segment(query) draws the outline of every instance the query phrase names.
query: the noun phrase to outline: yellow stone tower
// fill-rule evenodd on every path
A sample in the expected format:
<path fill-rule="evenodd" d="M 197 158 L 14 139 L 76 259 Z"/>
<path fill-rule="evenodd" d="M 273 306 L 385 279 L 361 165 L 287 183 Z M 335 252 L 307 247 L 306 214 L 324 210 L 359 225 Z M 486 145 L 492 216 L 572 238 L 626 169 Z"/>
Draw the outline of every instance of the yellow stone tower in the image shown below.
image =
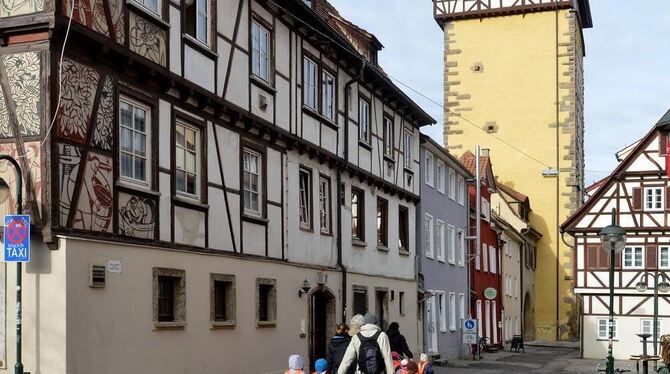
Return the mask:
<path fill-rule="evenodd" d="M 569 242 L 563 242 L 558 226 L 581 204 L 584 186 L 583 58 L 585 54 L 582 29 L 592 27 L 589 0 L 434 0 L 434 16 L 444 32 L 444 94 L 445 112 L 444 133 L 445 145 L 452 153 L 460 154 L 479 145 L 490 150 L 495 172 L 501 182 L 528 195 L 532 205 L 531 224 L 543 234 L 537 248 L 537 266 L 535 282 L 535 338 L 546 340 L 573 340 L 579 337 L 579 303 L 573 293 L 573 253 Z"/>

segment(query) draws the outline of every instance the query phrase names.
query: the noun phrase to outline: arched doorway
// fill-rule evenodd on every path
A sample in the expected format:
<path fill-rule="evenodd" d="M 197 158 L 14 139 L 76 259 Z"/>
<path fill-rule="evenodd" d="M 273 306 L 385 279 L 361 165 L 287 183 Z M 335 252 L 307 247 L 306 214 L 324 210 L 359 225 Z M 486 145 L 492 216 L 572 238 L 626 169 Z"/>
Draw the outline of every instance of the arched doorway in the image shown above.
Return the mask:
<path fill-rule="evenodd" d="M 325 287 L 321 287 L 311 293 L 310 300 L 310 368 L 313 369 L 314 362 L 319 358 L 325 358 L 329 339 L 335 333 L 336 323 L 336 303 L 334 294 Z"/>
<path fill-rule="evenodd" d="M 523 315 L 524 341 L 530 341 L 534 339 L 534 306 L 531 302 L 530 294 L 527 292 L 524 298 L 523 309 Z"/>

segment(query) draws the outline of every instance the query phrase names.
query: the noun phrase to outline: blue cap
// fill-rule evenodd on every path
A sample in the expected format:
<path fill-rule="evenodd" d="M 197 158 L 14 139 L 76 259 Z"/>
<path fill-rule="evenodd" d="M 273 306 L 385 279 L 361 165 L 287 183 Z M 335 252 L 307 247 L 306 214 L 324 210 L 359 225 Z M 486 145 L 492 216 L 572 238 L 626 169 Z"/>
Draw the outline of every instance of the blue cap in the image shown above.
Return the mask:
<path fill-rule="evenodd" d="M 321 358 L 322 359 L 318 359 L 315 363 L 315 369 L 317 373 L 323 373 L 323 372 L 327 371 L 328 367 L 327 361 L 325 359 Z"/>

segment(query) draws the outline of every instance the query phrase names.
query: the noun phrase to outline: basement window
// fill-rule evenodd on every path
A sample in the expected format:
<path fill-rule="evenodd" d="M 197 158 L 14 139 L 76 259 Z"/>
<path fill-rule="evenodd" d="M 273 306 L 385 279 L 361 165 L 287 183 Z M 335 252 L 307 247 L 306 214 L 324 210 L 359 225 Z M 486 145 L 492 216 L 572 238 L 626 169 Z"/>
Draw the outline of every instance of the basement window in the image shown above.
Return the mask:
<path fill-rule="evenodd" d="M 256 283 L 257 287 L 256 294 L 256 300 L 257 304 L 256 313 L 257 326 L 272 326 L 276 325 L 277 296 L 276 293 L 276 279 L 271 279 L 257 278 Z"/>
<path fill-rule="evenodd" d="M 186 304 L 185 306 L 185 271 L 178 269 L 153 268 L 153 298 L 154 322 L 156 328 L 183 328 L 185 325 Z"/>
<path fill-rule="evenodd" d="M 210 320 L 213 327 L 231 327 L 235 325 L 236 317 L 236 311 L 235 276 L 226 274 L 210 274 Z"/>

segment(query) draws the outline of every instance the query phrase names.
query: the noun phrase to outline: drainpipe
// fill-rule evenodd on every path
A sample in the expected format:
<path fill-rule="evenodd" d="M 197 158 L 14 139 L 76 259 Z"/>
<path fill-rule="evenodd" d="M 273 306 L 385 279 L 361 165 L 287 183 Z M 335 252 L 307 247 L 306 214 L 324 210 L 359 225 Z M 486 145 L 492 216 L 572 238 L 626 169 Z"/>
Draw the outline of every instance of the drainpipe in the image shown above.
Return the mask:
<path fill-rule="evenodd" d="M 342 169 L 348 165 L 349 160 L 348 156 L 349 152 L 349 107 L 350 91 L 351 85 L 362 78 L 364 70 L 366 64 L 366 60 L 362 58 L 362 62 L 358 77 L 353 78 L 346 83 L 344 89 L 345 98 L 344 103 L 345 120 L 344 127 L 344 162 L 338 163 L 337 172 L 337 223 L 337 228 L 338 232 L 337 239 L 337 264 L 342 273 L 342 281 L 341 285 L 342 291 L 342 322 L 345 323 L 347 318 L 347 269 L 343 262 L 342 233 L 342 196 L 344 192 L 342 188 Z"/>

